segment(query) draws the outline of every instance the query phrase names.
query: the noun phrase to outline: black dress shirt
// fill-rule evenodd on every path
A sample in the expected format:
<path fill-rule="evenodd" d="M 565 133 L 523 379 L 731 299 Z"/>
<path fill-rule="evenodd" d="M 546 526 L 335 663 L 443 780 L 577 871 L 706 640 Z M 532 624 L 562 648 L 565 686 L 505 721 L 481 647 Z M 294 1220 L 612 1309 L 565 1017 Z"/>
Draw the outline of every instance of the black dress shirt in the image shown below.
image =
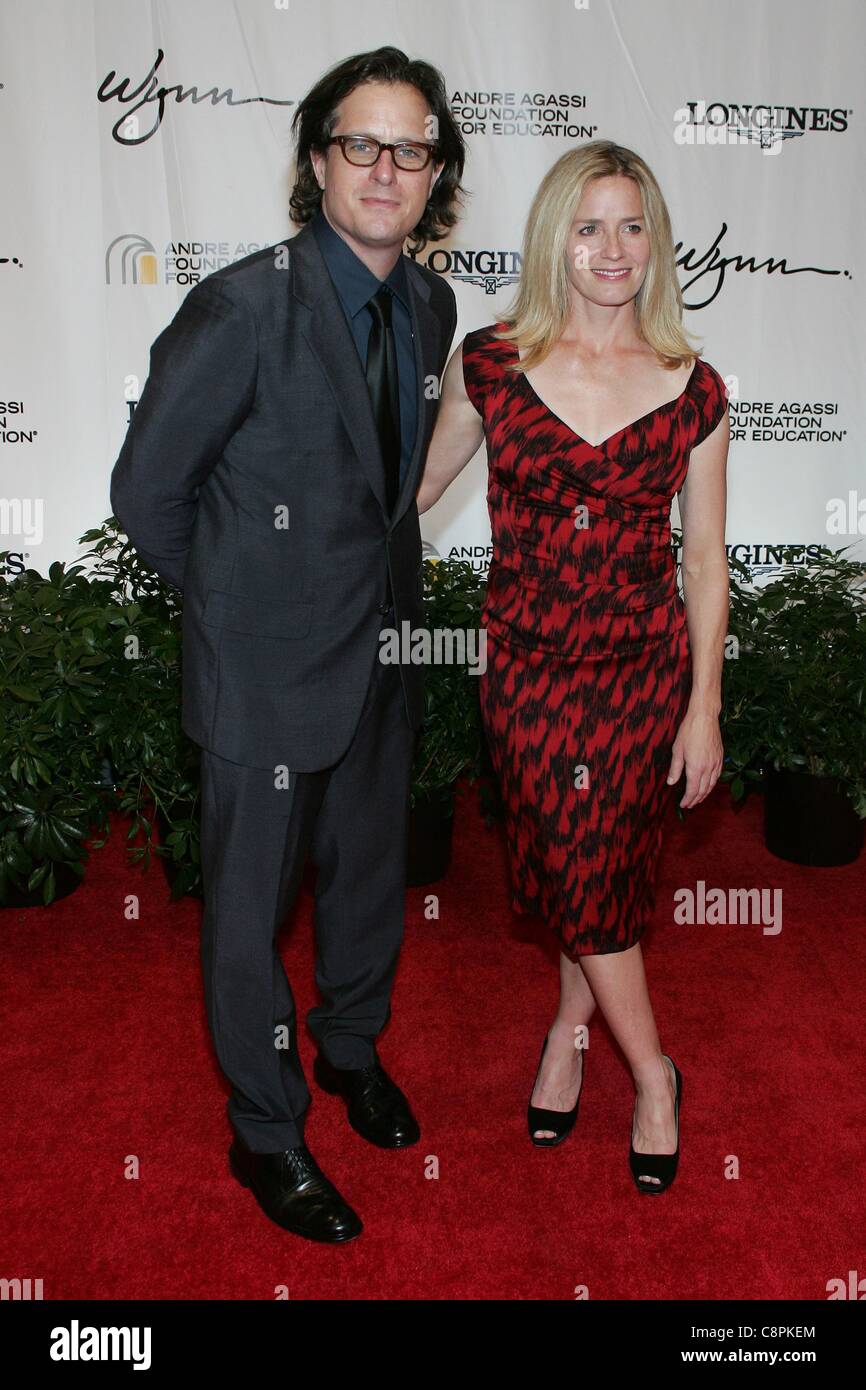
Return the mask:
<path fill-rule="evenodd" d="M 319 208 L 312 220 L 314 232 L 350 327 L 363 369 L 366 363 L 367 347 L 371 325 L 371 315 L 366 306 L 384 283 L 392 292 L 394 302 L 392 320 L 397 359 L 400 408 L 401 450 L 400 467 L 400 485 L 404 481 L 414 447 L 417 424 L 417 390 L 413 324 L 403 254 L 399 258 L 385 281 L 380 281 L 360 259 L 342 237 L 337 233 Z"/>

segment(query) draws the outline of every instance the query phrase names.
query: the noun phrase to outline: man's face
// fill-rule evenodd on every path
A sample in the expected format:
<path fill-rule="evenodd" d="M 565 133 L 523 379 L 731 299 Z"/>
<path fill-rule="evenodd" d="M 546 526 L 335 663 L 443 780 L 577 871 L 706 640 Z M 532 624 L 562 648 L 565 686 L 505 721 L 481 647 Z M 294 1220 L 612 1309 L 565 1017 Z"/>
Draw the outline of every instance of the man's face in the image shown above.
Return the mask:
<path fill-rule="evenodd" d="M 331 145 L 324 154 L 312 151 L 311 158 L 319 185 L 324 189 L 323 210 L 331 224 L 351 242 L 373 250 L 400 248 L 423 214 L 432 186 L 444 163 L 431 162 L 422 171 L 397 169 L 391 151 L 382 151 L 376 164 L 356 167 L 346 160 L 339 146 Z M 411 85 L 372 82 L 359 85 L 340 104 L 334 135 L 366 135 L 383 142 L 414 141 L 428 144 L 435 139 L 430 109 L 421 93 Z"/>

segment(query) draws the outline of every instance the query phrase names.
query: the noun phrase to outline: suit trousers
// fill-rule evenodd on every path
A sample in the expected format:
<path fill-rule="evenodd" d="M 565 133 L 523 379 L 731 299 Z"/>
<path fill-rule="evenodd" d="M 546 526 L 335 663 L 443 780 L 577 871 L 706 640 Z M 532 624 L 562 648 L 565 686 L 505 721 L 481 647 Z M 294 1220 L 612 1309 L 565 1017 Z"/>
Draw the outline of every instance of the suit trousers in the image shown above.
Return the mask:
<path fill-rule="evenodd" d="M 243 1143 L 256 1152 L 278 1152 L 303 1143 L 304 1119 L 311 1098 L 299 1057 L 294 997 L 277 948 L 277 933 L 296 896 L 308 854 L 316 867 L 315 893 L 316 981 L 322 1001 L 307 1014 L 308 1026 L 323 1055 L 338 1068 L 360 1068 L 375 1060 L 374 1040 L 390 1017 L 390 997 L 404 926 L 407 818 L 414 734 L 405 715 L 399 666 L 380 662 L 378 643 L 364 704 L 350 746 L 337 763 L 314 773 L 256 769 L 227 761 L 201 750 L 201 845 L 204 892 L 201 956 L 208 1023 L 219 1063 L 232 1088 L 227 1107 L 230 1122 Z M 394 624 L 393 611 L 382 625 Z"/>

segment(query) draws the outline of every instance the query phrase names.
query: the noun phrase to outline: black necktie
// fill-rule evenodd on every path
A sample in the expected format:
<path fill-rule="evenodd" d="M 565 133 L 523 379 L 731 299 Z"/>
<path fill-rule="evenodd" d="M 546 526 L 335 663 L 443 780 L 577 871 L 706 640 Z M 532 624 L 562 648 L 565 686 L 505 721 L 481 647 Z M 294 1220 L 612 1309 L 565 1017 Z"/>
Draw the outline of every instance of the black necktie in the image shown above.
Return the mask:
<path fill-rule="evenodd" d="M 383 285 L 367 304 L 372 320 L 367 352 L 366 377 L 381 447 L 385 470 L 386 496 L 388 513 L 393 512 L 399 490 L 400 458 L 401 449 L 400 438 L 399 391 L 396 349 L 391 320 L 392 298 L 389 290 Z"/>

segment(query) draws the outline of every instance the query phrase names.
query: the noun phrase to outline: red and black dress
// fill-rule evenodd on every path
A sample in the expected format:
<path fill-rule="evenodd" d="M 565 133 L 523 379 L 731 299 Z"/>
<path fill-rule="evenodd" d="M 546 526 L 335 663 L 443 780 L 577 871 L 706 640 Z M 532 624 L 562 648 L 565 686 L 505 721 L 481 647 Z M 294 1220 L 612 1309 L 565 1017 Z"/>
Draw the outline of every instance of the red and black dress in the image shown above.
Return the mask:
<path fill-rule="evenodd" d="M 542 402 L 524 375 L 504 371 L 518 359 L 514 344 L 492 337 L 499 324 L 468 333 L 462 346 L 466 392 L 483 419 L 488 455 L 488 501 L 493 547 L 482 620 L 487 633 L 487 670 L 479 679 L 483 721 L 504 801 L 513 909 L 545 918 L 569 958 L 622 951 L 639 941 L 655 906 L 654 884 L 665 812 L 675 789 L 667 784 L 672 745 L 691 695 L 691 661 L 684 606 L 678 592 L 670 535 L 670 503 L 687 475 L 690 451 L 712 431 L 728 407 L 720 374 L 699 357 L 682 394 L 594 446 L 581 438 Z"/>

